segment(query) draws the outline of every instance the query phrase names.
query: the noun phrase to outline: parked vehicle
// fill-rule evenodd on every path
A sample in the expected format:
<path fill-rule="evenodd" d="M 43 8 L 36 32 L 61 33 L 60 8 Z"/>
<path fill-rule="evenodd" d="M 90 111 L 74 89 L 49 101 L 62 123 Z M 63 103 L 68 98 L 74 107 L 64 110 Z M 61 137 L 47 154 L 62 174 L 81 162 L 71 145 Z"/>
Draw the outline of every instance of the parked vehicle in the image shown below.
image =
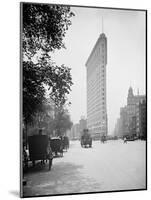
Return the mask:
<path fill-rule="evenodd" d="M 105 135 L 102 135 L 101 138 L 101 142 L 104 143 L 107 139 Z"/>
<path fill-rule="evenodd" d="M 64 150 L 65 148 L 66 152 L 69 147 L 69 138 L 66 136 L 64 136 L 62 140 L 63 140 L 63 148 Z"/>
<path fill-rule="evenodd" d="M 83 131 L 83 135 L 81 137 L 81 147 L 88 147 L 86 146 L 91 147 L 92 147 L 92 138 L 90 134 L 88 133 L 88 129 L 84 129 Z"/>
<path fill-rule="evenodd" d="M 43 163 L 48 160 L 49 162 L 49 170 L 51 169 L 53 157 L 52 152 L 50 146 L 49 140 L 47 135 L 33 135 L 35 136 L 30 136 L 28 137 L 29 151 L 29 160 L 32 161 L 34 167 L 35 165 L 35 161 L 39 160 Z"/>
<path fill-rule="evenodd" d="M 127 141 L 133 141 L 137 139 L 133 136 L 127 135 L 123 137 L 124 143 L 127 143 Z"/>
<path fill-rule="evenodd" d="M 51 138 L 50 139 L 50 144 L 52 151 L 55 155 L 56 156 L 58 156 L 58 152 L 62 158 L 63 156 L 63 140 L 61 138 L 57 137 L 53 137 Z"/>

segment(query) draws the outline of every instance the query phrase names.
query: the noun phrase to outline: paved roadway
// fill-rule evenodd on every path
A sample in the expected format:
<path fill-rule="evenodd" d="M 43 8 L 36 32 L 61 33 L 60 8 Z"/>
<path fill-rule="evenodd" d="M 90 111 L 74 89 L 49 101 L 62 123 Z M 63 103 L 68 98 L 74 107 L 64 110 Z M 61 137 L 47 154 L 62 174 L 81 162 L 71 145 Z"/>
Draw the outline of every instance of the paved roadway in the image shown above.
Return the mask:
<path fill-rule="evenodd" d="M 93 148 L 81 148 L 79 141 L 72 141 L 70 145 L 70 149 L 64 153 L 64 157 L 60 158 L 54 158 L 53 163 L 52 170 L 48 172 L 48 166 L 42 167 L 39 165 L 36 166 L 35 170 L 31 170 L 24 175 L 27 180 L 27 185 L 23 187 L 24 196 L 31 196 L 55 194 L 74 193 L 92 192 L 103 191 L 126 190 L 133 189 L 145 189 L 146 177 L 146 158 L 145 153 L 146 143 L 143 141 L 131 141 L 124 145 L 122 139 L 117 141 L 109 141 L 103 145 L 98 141 L 93 141 Z"/>

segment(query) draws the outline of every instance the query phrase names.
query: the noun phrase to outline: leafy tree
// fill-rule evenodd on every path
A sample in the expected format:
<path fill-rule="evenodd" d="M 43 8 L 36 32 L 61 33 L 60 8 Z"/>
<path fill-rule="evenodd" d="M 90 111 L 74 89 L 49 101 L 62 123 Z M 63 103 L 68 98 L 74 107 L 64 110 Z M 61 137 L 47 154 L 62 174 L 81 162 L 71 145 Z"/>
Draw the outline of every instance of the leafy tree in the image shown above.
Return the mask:
<path fill-rule="evenodd" d="M 37 110 L 40 107 L 41 103 L 45 101 L 45 90 L 43 86 L 43 82 L 41 74 L 41 72 L 38 67 L 39 66 L 34 65 L 33 62 L 29 61 L 25 62 L 23 62 L 23 109 L 24 119 L 25 123 L 29 123 L 31 121 L 34 114 Z"/>
<path fill-rule="evenodd" d="M 71 129 L 71 128 L 73 124 L 71 121 L 70 116 L 67 110 L 63 109 L 61 110 L 63 111 L 58 110 L 60 111 L 55 113 L 54 128 L 55 131 L 57 136 L 60 136 L 64 134 L 67 130 Z"/>
<path fill-rule="evenodd" d="M 50 119 L 51 128 L 52 126 L 51 131 L 55 130 L 55 131 L 57 135 L 61 135 L 63 133 L 68 129 L 70 129 L 72 124 L 68 112 L 67 114 L 67 110 L 65 110 L 65 106 L 67 105 L 67 99 L 66 95 L 71 91 L 71 87 L 73 83 L 72 84 L 72 79 L 70 71 L 71 69 L 63 65 L 59 66 L 55 65 L 54 66 L 50 65 L 45 58 L 40 64 L 42 67 L 43 65 L 43 73 L 45 73 L 44 81 L 49 87 L 49 93 L 50 97 L 53 102 L 54 116 L 54 120 L 53 124 L 51 120 Z"/>
<path fill-rule="evenodd" d="M 23 110 L 24 122 L 26 123 L 30 122 L 35 114 L 45 101 L 46 88 L 45 85 L 49 86 L 49 90 L 51 99 L 53 99 L 57 107 L 62 107 L 65 103 L 67 99 L 65 95 L 69 93 L 72 83 L 72 80 L 70 72 L 70 68 L 66 67 L 63 65 L 59 67 L 52 62 L 49 53 L 56 49 L 65 48 L 63 41 L 66 32 L 71 24 L 70 18 L 75 15 L 70 11 L 70 6 L 63 6 L 43 4 L 26 3 L 22 3 L 23 26 L 22 31 L 22 39 L 23 61 Z M 40 54 L 39 60 L 36 60 L 35 57 Z"/>
<path fill-rule="evenodd" d="M 35 114 L 34 121 L 34 122 L 36 125 L 36 127 L 43 128 L 43 127 L 48 128 L 49 121 L 51 121 L 53 119 L 52 114 L 52 108 L 49 103 L 45 102 L 47 103 L 43 103 L 39 108 Z"/>
<path fill-rule="evenodd" d="M 56 49 L 65 48 L 65 46 L 63 42 L 63 38 L 65 37 L 66 32 L 71 24 L 70 18 L 75 15 L 74 14 L 74 13 L 70 11 L 70 7 L 68 6 L 54 5 L 45 4 L 23 3 L 23 8 L 22 6 L 23 12 L 23 50 L 26 55 L 30 58 L 34 56 L 37 51 L 41 50 L 47 53 Z"/>

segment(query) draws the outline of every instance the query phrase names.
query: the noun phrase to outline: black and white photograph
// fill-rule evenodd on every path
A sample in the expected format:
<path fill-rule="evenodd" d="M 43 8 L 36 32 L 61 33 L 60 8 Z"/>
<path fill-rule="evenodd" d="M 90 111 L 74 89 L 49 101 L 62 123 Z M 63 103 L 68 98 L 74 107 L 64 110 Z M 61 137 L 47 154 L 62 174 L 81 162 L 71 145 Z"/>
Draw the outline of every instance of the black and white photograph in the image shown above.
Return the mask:
<path fill-rule="evenodd" d="M 20 7 L 20 197 L 34 197 L 64 195 L 73 195 L 95 193 L 100 193 L 147 190 L 147 9 L 99 7 L 83 5 L 68 5 L 43 3 L 21 2 Z"/>

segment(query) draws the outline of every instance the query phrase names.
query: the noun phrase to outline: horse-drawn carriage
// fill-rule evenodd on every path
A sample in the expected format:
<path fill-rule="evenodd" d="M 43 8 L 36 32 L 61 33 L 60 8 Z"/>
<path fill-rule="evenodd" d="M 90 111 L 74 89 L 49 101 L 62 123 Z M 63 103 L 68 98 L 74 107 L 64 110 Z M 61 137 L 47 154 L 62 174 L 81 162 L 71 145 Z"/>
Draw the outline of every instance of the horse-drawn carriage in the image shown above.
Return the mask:
<path fill-rule="evenodd" d="M 49 170 L 51 169 L 53 157 L 58 155 L 62 157 L 63 155 L 63 149 L 67 150 L 69 147 L 69 141 L 68 137 L 64 136 L 65 137 L 54 137 L 50 138 L 46 135 L 43 135 L 42 133 L 42 129 L 39 129 L 39 134 L 38 134 L 31 136 L 28 137 L 28 144 L 26 148 L 23 144 L 23 169 L 27 170 L 30 160 L 32 163 L 34 168 L 36 161 L 41 161 L 41 164 L 45 164 L 45 162 L 49 161 Z"/>
<path fill-rule="evenodd" d="M 101 142 L 104 143 L 108 140 L 107 139 L 105 135 L 102 135 L 101 138 Z"/>
<path fill-rule="evenodd" d="M 50 144 L 52 151 L 55 155 L 56 156 L 58 156 L 58 152 L 62 158 L 63 156 L 63 142 L 61 138 L 59 137 L 53 137 L 51 138 L 50 139 Z"/>
<path fill-rule="evenodd" d="M 81 137 L 81 147 L 87 147 L 87 145 L 90 147 L 92 147 L 92 138 L 88 132 L 88 129 L 84 129 L 83 132 L 84 132 L 82 136 Z"/>
<path fill-rule="evenodd" d="M 66 152 L 69 147 L 69 138 L 66 136 L 65 135 L 62 139 L 63 143 L 63 148 L 64 150 L 65 148 Z"/>
<path fill-rule="evenodd" d="M 62 136 L 60 137 L 54 137 L 50 138 L 50 144 L 52 151 L 55 155 L 56 156 L 58 156 L 58 152 L 62 158 L 63 155 L 63 151 L 65 148 L 66 152 L 69 147 L 69 140 L 67 136 L 62 137 Z"/>
<path fill-rule="evenodd" d="M 27 155 L 26 150 L 24 150 L 24 154 L 25 160 L 24 158 L 25 166 L 28 167 L 28 161 L 32 161 L 33 165 L 33 167 L 35 166 L 35 162 L 38 161 L 42 161 L 40 162 L 44 164 L 45 160 L 47 162 L 48 159 L 49 163 L 49 167 L 48 165 L 49 170 L 51 169 L 53 156 L 52 153 L 50 146 L 49 139 L 47 135 L 33 135 L 28 137 L 29 152 L 29 156 Z"/>

